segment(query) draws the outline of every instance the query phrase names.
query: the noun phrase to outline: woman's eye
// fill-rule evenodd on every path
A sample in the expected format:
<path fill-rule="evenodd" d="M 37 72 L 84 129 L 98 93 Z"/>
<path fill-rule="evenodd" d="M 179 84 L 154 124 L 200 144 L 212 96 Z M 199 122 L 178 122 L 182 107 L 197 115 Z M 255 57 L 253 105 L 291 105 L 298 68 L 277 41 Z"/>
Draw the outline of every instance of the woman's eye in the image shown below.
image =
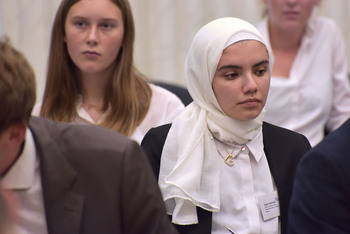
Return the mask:
<path fill-rule="evenodd" d="M 228 79 L 233 79 L 237 77 L 239 75 L 236 73 L 228 73 L 230 74 L 225 74 L 225 77 Z"/>
<path fill-rule="evenodd" d="M 85 26 L 86 24 L 85 23 L 81 21 L 77 21 L 76 23 L 75 21 L 75 25 L 78 27 L 80 27 L 80 28 Z"/>
<path fill-rule="evenodd" d="M 266 69 L 260 69 L 256 71 L 256 75 L 261 76 L 265 75 L 266 71 Z"/>
<path fill-rule="evenodd" d="M 111 27 L 110 24 L 104 24 L 102 25 L 104 29 L 105 27 L 107 29 Z"/>
<path fill-rule="evenodd" d="M 108 29 L 106 30 L 111 29 L 115 26 L 113 24 L 109 23 L 102 23 L 101 26 L 103 29 Z"/>

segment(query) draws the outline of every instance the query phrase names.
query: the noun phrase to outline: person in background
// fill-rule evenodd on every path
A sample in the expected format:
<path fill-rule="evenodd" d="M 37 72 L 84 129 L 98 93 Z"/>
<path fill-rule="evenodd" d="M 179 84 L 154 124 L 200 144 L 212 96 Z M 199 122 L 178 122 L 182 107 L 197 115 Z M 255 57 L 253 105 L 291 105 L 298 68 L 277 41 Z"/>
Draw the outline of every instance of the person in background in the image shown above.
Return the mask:
<path fill-rule="evenodd" d="M 126 234 L 147 233 L 151 234 L 176 233 L 175 229 L 168 218 L 157 183 L 140 145 L 123 135 L 111 130 L 95 126 L 73 124 L 56 122 L 44 118 L 30 117 L 35 100 L 35 77 L 31 67 L 23 55 L 13 48 L 6 42 L 0 42 L 0 115 L 0 175 L 1 193 L 11 192 L 12 196 L 16 202 L 14 225 L 14 233 L 32 233 L 49 234 L 61 233 L 70 234 L 121 233 Z"/>
<path fill-rule="evenodd" d="M 201 28 L 195 36 L 189 49 L 185 63 L 185 76 L 188 90 L 194 101 L 186 107 L 183 112 L 174 119 L 173 123 L 151 129 L 145 136 L 141 144 L 152 166 L 158 181 L 168 213 L 180 233 L 204 234 L 211 233 L 264 233 L 269 234 L 286 233 L 287 212 L 296 165 L 304 153 L 311 148 L 306 136 L 263 122 L 265 112 L 264 107 L 269 88 L 271 64 L 270 49 L 256 28 L 247 22 L 236 18 L 229 17 L 216 19 Z"/>
<path fill-rule="evenodd" d="M 112 129 L 128 136 L 140 143 L 145 133 L 152 127 L 171 122 L 174 118 L 184 107 L 180 99 L 172 93 L 158 86 L 148 83 L 143 75 L 133 66 L 133 50 L 135 34 L 133 17 L 128 0 L 63 0 L 59 7 L 53 24 L 47 76 L 43 99 L 34 109 L 33 115 L 38 115 L 58 121 L 95 124 Z"/>
<path fill-rule="evenodd" d="M 326 234 L 346 234 L 350 233 L 350 158 L 349 140 L 350 138 L 350 120 L 347 120 L 340 128 L 326 136 L 324 140 L 305 155 L 300 162 L 297 168 L 290 205 L 288 223 L 288 233 L 293 234 L 311 233 Z"/>
<path fill-rule="evenodd" d="M 267 100 L 265 121 L 287 128 L 305 135 L 313 146 L 320 142 L 326 134 L 336 129 L 350 117 L 350 91 L 348 77 L 346 51 L 344 41 L 340 31 L 336 24 L 330 19 L 315 16 L 313 12 L 321 0 L 263 0 L 267 9 L 267 16 L 256 26 L 266 40 L 270 43 L 274 59 L 269 95 Z"/>

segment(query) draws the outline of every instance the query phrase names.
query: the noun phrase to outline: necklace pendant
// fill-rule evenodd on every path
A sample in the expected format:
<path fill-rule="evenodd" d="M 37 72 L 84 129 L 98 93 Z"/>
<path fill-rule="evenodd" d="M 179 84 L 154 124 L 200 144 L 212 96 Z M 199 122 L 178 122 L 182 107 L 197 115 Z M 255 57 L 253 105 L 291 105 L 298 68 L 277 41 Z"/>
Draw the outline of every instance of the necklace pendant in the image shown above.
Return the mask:
<path fill-rule="evenodd" d="M 235 163 L 234 158 L 230 153 L 225 159 L 225 162 L 228 166 L 232 167 Z"/>

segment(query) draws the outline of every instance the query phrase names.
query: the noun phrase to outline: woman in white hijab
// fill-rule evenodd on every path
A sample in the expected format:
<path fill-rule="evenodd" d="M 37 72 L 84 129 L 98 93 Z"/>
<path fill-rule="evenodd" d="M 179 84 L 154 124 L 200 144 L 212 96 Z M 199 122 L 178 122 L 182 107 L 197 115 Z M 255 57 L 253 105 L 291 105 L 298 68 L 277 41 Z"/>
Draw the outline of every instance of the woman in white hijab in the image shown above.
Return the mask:
<path fill-rule="evenodd" d="M 173 121 L 172 125 L 166 125 L 150 130 L 144 138 L 142 145 L 159 180 L 159 185 L 166 205 L 167 211 L 180 233 L 269 233 L 285 233 L 287 210 L 296 166 L 300 158 L 310 147 L 308 140 L 302 135 L 263 122 L 265 104 L 269 88 L 271 65 L 270 49 L 254 26 L 240 19 L 228 17 L 215 20 L 202 27 L 194 38 L 185 61 L 185 75 L 188 89 L 194 101 Z"/>

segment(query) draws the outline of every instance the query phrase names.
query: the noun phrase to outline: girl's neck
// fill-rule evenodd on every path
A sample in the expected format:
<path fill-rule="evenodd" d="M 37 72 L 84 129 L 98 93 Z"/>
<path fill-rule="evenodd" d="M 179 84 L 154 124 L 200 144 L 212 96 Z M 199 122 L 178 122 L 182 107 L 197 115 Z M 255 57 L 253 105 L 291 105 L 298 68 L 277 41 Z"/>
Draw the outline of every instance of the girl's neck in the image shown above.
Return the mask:
<path fill-rule="evenodd" d="M 87 111 L 94 121 L 97 122 L 101 118 L 104 113 L 106 91 L 107 91 L 108 80 L 107 76 L 103 77 L 104 76 L 89 75 L 85 75 L 80 78 L 81 87 L 82 103 L 83 108 Z"/>
<path fill-rule="evenodd" d="M 304 31 L 305 30 L 292 31 L 288 31 L 272 25 L 273 24 L 269 23 L 269 33 L 270 41 L 272 49 L 283 50 L 296 50 L 299 48 Z"/>
<path fill-rule="evenodd" d="M 275 57 L 275 60 L 272 72 L 272 76 L 283 77 L 288 78 L 299 49 L 304 31 L 304 28 L 297 31 L 291 31 L 285 30 L 277 26 L 270 23 L 269 21 L 269 34 L 271 47 Z"/>

